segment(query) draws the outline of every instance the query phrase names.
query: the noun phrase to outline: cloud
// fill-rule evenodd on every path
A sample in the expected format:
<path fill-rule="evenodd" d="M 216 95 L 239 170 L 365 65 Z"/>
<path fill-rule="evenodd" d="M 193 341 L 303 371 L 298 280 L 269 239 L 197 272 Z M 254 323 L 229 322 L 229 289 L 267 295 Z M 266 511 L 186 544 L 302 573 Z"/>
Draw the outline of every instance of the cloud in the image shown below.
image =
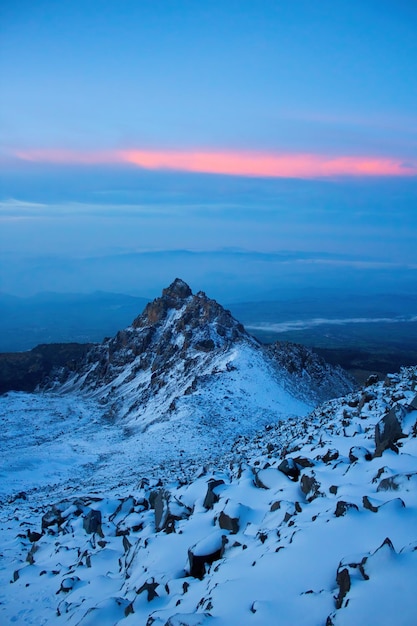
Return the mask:
<path fill-rule="evenodd" d="M 248 177 L 285 178 L 319 178 L 349 176 L 361 177 L 378 176 L 417 176 L 417 162 L 404 161 L 400 159 L 371 156 L 330 156 L 306 153 L 294 154 L 251 152 L 192 150 L 175 151 L 151 150 L 126 150 L 82 151 L 39 149 L 33 150 L 15 151 L 14 156 L 24 161 L 70 165 L 131 165 L 150 170 L 163 170 L 230 175 Z"/>
<path fill-rule="evenodd" d="M 300 331 L 318 327 L 324 325 L 333 325 L 337 326 L 349 324 L 393 323 L 392 324 L 403 322 L 417 322 L 417 316 L 407 317 L 401 316 L 393 318 L 342 318 L 338 319 L 326 318 L 316 318 L 308 320 L 296 320 L 277 323 L 268 323 L 248 324 L 244 326 L 249 330 L 256 330 L 273 331 L 279 333 L 291 331 Z"/>

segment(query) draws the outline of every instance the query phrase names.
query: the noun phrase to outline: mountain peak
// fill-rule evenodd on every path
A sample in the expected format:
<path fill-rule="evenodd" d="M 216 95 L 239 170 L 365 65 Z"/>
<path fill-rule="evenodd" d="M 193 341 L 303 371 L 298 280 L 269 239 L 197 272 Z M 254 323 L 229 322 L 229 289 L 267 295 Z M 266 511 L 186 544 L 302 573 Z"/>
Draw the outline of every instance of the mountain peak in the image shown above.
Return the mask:
<path fill-rule="evenodd" d="M 192 291 L 189 286 L 186 282 L 179 278 L 175 278 L 175 279 L 168 288 L 163 289 L 162 294 L 163 296 L 175 299 L 185 299 L 192 296 Z"/>

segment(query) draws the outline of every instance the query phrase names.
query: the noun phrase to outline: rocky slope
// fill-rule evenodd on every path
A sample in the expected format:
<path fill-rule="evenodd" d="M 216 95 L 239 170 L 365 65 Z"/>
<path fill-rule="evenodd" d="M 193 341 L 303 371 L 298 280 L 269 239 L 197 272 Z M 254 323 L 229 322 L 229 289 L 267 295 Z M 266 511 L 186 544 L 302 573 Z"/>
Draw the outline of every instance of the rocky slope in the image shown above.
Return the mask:
<path fill-rule="evenodd" d="M 136 486 L 122 492 L 63 494 L 61 499 L 34 513 L 22 495 L 3 511 L 3 561 L 0 609 L 5 623 L 32 624 L 186 626 L 272 625 L 341 626 L 355 624 L 413 626 L 416 617 L 414 597 L 417 579 L 417 370 L 414 366 L 354 393 L 320 406 L 302 420 L 293 418 L 265 428 L 252 437 L 240 437 L 233 446 L 233 456 L 216 471 L 202 470 L 187 482 L 143 478 Z"/>

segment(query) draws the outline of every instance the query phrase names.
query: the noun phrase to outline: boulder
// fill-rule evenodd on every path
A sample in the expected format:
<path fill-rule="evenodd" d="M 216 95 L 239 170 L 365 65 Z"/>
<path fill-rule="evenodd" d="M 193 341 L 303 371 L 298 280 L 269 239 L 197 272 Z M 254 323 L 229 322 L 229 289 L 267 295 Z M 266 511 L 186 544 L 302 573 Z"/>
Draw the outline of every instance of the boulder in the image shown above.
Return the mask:
<path fill-rule="evenodd" d="M 379 378 L 378 374 L 371 374 L 367 379 L 364 384 L 365 387 L 371 386 L 372 385 L 378 383 L 379 379 Z"/>
<path fill-rule="evenodd" d="M 84 516 L 83 521 L 83 527 L 87 534 L 98 533 L 102 537 L 104 536 L 102 530 L 101 524 L 102 520 L 101 511 L 97 510 L 90 509 L 88 513 Z"/>
<path fill-rule="evenodd" d="M 155 528 L 158 532 L 163 530 L 167 533 L 175 532 L 175 522 L 188 517 L 190 513 L 189 509 L 174 499 L 171 499 L 171 494 L 167 490 L 161 489 L 150 494 L 150 506 L 154 509 L 155 517 Z"/>
<path fill-rule="evenodd" d="M 226 536 L 217 531 L 215 531 L 188 550 L 188 555 L 190 570 L 190 575 L 196 578 L 203 579 L 205 572 L 205 565 L 210 564 L 222 557 L 224 552 L 224 547 L 227 541 Z"/>
<path fill-rule="evenodd" d="M 297 481 L 300 475 L 300 470 L 293 458 L 289 458 L 284 460 L 278 465 L 278 470 L 285 474 L 290 479 L 295 482 Z"/>
<path fill-rule="evenodd" d="M 229 505 L 225 510 L 220 513 L 219 520 L 219 525 L 221 529 L 227 530 L 231 532 L 231 534 L 236 534 L 239 530 L 239 514 L 238 507 L 232 507 Z"/>
<path fill-rule="evenodd" d="M 215 493 L 215 489 L 221 485 L 225 484 L 223 480 L 210 479 L 207 486 L 207 490 L 205 498 L 203 504 L 204 508 L 209 509 L 213 508 L 214 504 L 219 501 L 219 495 Z"/>
<path fill-rule="evenodd" d="M 394 444 L 401 438 L 405 437 L 402 431 L 402 424 L 406 411 L 402 405 L 396 404 L 391 409 L 375 426 L 375 442 L 376 448 L 374 456 L 379 458 L 386 449 L 391 449 L 398 453 L 398 447 Z"/>
<path fill-rule="evenodd" d="M 41 527 L 43 531 L 53 526 L 57 525 L 58 527 L 62 524 L 64 520 L 61 512 L 56 506 L 52 506 L 42 517 Z"/>
<path fill-rule="evenodd" d="M 359 510 L 357 505 L 340 500 L 341 501 L 338 501 L 336 506 L 335 515 L 337 517 L 344 516 L 348 511 L 353 509 L 357 511 Z"/>
<path fill-rule="evenodd" d="M 305 495 L 307 502 L 311 502 L 316 498 L 323 495 L 320 490 L 320 483 L 316 479 L 314 473 L 309 474 L 302 474 L 300 481 L 301 492 Z"/>

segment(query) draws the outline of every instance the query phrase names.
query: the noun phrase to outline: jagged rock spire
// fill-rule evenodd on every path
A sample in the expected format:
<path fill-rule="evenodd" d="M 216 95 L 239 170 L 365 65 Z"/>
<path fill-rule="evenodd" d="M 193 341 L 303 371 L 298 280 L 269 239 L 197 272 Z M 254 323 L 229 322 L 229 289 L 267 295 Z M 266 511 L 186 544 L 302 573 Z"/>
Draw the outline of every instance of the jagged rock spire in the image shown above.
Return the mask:
<path fill-rule="evenodd" d="M 184 299 L 188 297 L 192 296 L 192 291 L 189 286 L 186 282 L 179 278 L 175 278 L 175 279 L 168 288 L 163 289 L 162 294 L 164 296 L 172 298 Z"/>

